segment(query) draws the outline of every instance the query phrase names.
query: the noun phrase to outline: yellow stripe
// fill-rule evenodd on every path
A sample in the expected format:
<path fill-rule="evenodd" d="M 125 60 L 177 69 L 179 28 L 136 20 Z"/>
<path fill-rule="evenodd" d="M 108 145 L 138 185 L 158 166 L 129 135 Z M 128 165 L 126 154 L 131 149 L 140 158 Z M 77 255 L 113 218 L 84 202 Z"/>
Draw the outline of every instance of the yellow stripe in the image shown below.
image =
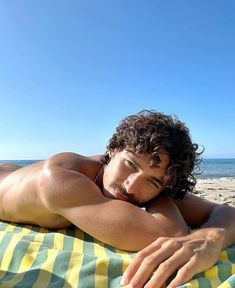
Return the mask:
<path fill-rule="evenodd" d="M 229 261 L 227 252 L 225 251 L 227 250 L 224 250 L 220 253 L 219 258 L 221 261 L 225 261 L 225 262 Z"/>
<path fill-rule="evenodd" d="M 36 233 L 34 240 L 30 244 L 22 259 L 21 263 L 17 272 L 14 276 L 9 282 L 9 287 L 13 287 L 14 285 L 18 283 L 23 279 L 25 275 L 24 272 L 29 271 L 33 263 L 37 256 L 38 251 L 40 248 L 41 244 L 43 241 L 44 235 L 39 233 L 37 235 Z M 4 283 L 4 288 L 6 284 L 7 283 Z"/>
<path fill-rule="evenodd" d="M 232 269 L 232 274 L 235 274 L 235 263 L 233 265 L 232 263 L 231 271 Z"/>
<path fill-rule="evenodd" d="M 48 249 L 47 252 L 47 260 L 40 266 L 40 270 L 39 275 L 37 280 L 32 287 L 33 288 L 43 287 L 47 287 L 47 285 L 51 279 L 53 266 L 55 259 L 58 253 L 58 251 L 52 249 Z M 51 273 L 48 273 L 49 272 Z"/>
<path fill-rule="evenodd" d="M 31 231 L 32 225 L 24 225 L 24 228 L 18 232 L 17 231 L 13 231 L 16 227 L 16 225 L 10 224 L 8 224 L 5 228 L 5 229 L 0 231 L 0 234 L 6 235 L 5 234 L 6 231 L 7 233 L 10 232 L 21 234 L 22 232 L 23 231 L 24 231 L 23 233 L 26 234 Z"/>
<path fill-rule="evenodd" d="M 47 258 L 45 262 L 41 264 L 39 275 L 37 280 L 34 284 L 33 286 L 34 288 L 39 287 L 47 287 L 44 285 L 50 281 L 52 273 L 55 260 L 58 253 L 60 253 L 60 250 L 63 250 L 64 237 L 65 236 L 59 233 L 54 233 L 54 238 L 53 247 L 47 250 Z M 47 271 L 47 273 L 44 272 Z"/>
<path fill-rule="evenodd" d="M 14 225 L 9 224 L 5 229 L 4 231 L 6 232 L 10 232 L 16 227 Z"/>
<path fill-rule="evenodd" d="M 30 229 L 24 228 L 23 228 L 20 233 L 17 233 L 13 235 L 7 248 L 8 249 L 6 249 L 1 262 L 1 269 L 0 274 L 1 276 L 6 273 L 3 271 L 8 271 L 9 265 L 10 265 L 14 250 L 19 241 L 21 240 L 24 235 L 28 234 L 29 230 Z"/>
<path fill-rule="evenodd" d="M 132 259 L 132 258 L 129 253 L 118 249 L 116 249 L 116 253 L 122 258 L 122 272 L 123 274 L 129 264 L 131 263 Z"/>
<path fill-rule="evenodd" d="M 95 244 L 94 242 L 94 255 L 98 258 L 96 259 L 95 278 L 95 287 L 101 287 L 103 288 L 108 287 L 108 270 L 109 260 L 105 251 L 104 245 L 105 244 L 99 241 L 97 239 Z"/>
<path fill-rule="evenodd" d="M 74 247 L 73 251 L 83 254 L 84 233 L 82 230 L 76 229 L 75 232 Z"/>
<path fill-rule="evenodd" d="M 205 271 L 205 276 L 211 283 L 212 287 L 218 287 L 221 283 L 221 282 L 218 276 L 218 266 L 216 265 L 209 269 L 210 270 Z"/>
<path fill-rule="evenodd" d="M 54 244 L 53 248 L 60 251 L 63 250 L 64 239 L 64 235 L 59 233 L 55 233 L 54 236 Z"/>
<path fill-rule="evenodd" d="M 30 244 L 23 258 L 22 259 L 18 272 L 19 273 L 29 270 L 35 260 L 37 256 L 37 254 L 43 242 L 45 235 L 40 233 L 37 233 L 35 236 L 34 240 Z"/>
<path fill-rule="evenodd" d="M 224 282 L 219 286 L 217 287 L 219 288 L 232 288 L 228 282 Z"/>
<path fill-rule="evenodd" d="M 70 261 L 65 278 L 65 281 L 69 284 L 67 285 L 71 285 L 71 287 L 77 287 L 79 282 L 79 273 L 82 266 L 83 260 L 84 255 L 82 254 L 76 253 L 72 253 L 71 256 Z"/>
<path fill-rule="evenodd" d="M 78 229 L 76 229 L 76 235 L 74 238 L 73 249 L 73 253 L 72 251 L 71 256 L 69 264 L 65 278 L 67 282 L 67 283 L 71 285 L 71 287 L 77 287 L 79 282 L 79 272 L 82 266 L 84 254 L 83 256 L 83 243 L 84 235 L 82 231 Z"/>

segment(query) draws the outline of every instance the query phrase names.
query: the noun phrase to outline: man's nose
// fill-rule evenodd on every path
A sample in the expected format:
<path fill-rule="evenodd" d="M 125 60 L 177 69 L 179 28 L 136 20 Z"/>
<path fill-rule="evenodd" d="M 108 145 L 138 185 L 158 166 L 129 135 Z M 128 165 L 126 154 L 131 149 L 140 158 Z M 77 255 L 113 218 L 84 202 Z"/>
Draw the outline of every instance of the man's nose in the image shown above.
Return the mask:
<path fill-rule="evenodd" d="M 130 174 L 125 180 L 124 183 L 124 187 L 127 193 L 130 194 L 136 194 L 140 188 L 141 183 L 141 179 L 140 175 L 136 174 L 138 173 L 132 173 L 134 174 Z"/>

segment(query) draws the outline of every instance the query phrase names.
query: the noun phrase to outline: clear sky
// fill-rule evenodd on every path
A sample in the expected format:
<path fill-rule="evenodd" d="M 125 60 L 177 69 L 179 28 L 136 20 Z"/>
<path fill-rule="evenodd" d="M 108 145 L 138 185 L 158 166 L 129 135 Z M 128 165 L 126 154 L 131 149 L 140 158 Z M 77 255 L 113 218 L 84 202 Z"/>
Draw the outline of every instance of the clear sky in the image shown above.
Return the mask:
<path fill-rule="evenodd" d="M 205 157 L 235 157 L 235 0 L 199 0 L 195 1 L 181 0 L 176 1 L 134 0 L 83 0 L 42 0 L 38 1 L 18 0 L 0 0 L 0 159 L 44 159 L 55 153 L 63 151 L 72 151 L 87 155 L 103 153 L 109 138 L 122 118 L 143 109 L 155 109 L 162 112 L 176 114 L 190 128 L 193 141 L 205 146 Z"/>

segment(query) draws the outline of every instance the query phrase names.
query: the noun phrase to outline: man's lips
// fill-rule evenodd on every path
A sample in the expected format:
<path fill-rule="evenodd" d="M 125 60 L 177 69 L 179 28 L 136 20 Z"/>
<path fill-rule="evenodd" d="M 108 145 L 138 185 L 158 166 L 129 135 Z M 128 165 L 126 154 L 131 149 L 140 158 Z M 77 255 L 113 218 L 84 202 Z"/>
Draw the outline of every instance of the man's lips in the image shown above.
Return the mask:
<path fill-rule="evenodd" d="M 128 196 L 127 196 L 120 192 L 116 191 L 115 192 L 116 199 L 118 199 L 124 201 L 129 201 L 129 200 Z"/>

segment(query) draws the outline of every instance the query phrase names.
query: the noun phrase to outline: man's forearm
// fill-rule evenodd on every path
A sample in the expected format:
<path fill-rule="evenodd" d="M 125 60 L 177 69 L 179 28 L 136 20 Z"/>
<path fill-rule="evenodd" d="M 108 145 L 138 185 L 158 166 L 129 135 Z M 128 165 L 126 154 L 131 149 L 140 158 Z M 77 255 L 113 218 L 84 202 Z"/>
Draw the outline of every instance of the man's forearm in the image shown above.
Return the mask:
<path fill-rule="evenodd" d="M 184 222 L 175 221 L 178 216 L 173 212 L 167 213 L 172 209 L 159 206 L 158 212 L 153 215 L 151 213 L 147 213 L 141 209 L 129 203 L 118 200 L 112 200 L 102 204 L 97 212 L 94 222 L 86 222 L 84 226 L 83 225 L 80 217 L 78 217 L 78 227 L 102 241 L 108 244 L 123 250 L 138 251 L 144 248 L 160 237 L 170 237 L 181 236 L 187 234 L 187 227 Z M 83 215 L 88 212 L 89 207 L 81 207 L 81 211 Z M 95 207 L 91 207 L 93 212 Z"/>
<path fill-rule="evenodd" d="M 224 238 L 222 249 L 223 249 L 235 243 L 235 224 L 234 226 L 235 220 L 235 208 L 229 206 L 223 205 L 218 205 L 213 209 L 207 222 L 201 226 L 202 230 L 204 228 L 218 228 L 217 230 L 217 234 Z M 216 229 L 215 232 L 216 234 Z"/>
<path fill-rule="evenodd" d="M 155 219 L 162 222 L 166 221 L 165 229 L 168 229 L 168 234 L 163 236 L 169 237 L 172 236 L 181 236 L 186 235 L 189 233 L 189 229 L 180 212 L 178 208 L 170 198 L 166 196 L 160 196 L 155 199 L 149 203 L 146 207 L 146 211 L 152 215 Z"/>

